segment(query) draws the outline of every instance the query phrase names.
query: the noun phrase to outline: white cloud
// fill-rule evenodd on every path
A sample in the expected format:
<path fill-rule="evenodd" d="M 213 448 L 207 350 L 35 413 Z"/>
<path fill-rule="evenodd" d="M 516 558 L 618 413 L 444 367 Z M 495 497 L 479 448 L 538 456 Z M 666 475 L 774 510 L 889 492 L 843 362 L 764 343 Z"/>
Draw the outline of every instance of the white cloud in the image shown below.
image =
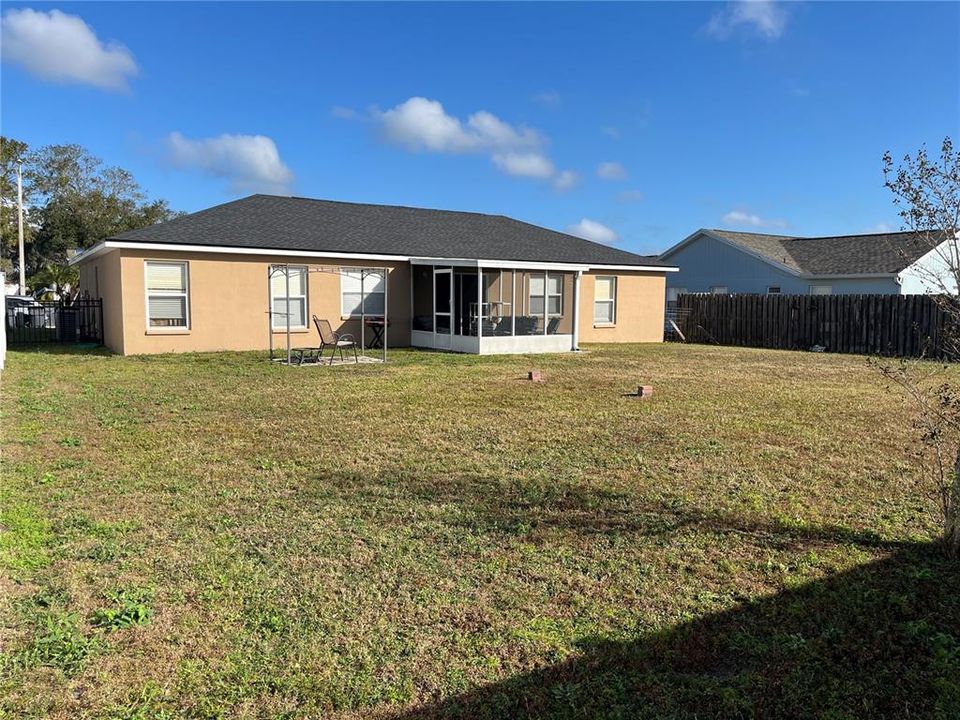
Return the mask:
<path fill-rule="evenodd" d="M 553 183 L 555 190 L 562 192 L 572 189 L 579 181 L 579 174 L 571 170 L 565 170 L 558 173 L 554 179 Z"/>
<path fill-rule="evenodd" d="M 331 115 L 337 119 L 352 120 L 357 118 L 358 114 L 356 110 L 352 108 L 343 106 L 334 106 L 331 110 Z"/>
<path fill-rule="evenodd" d="M 895 232 L 895 229 L 888 223 L 884 222 L 880 222 L 875 225 L 866 232 L 871 233 L 888 233 Z"/>
<path fill-rule="evenodd" d="M 548 158 L 538 153 L 507 153 L 494 155 L 492 159 L 495 165 L 504 172 L 514 176 L 547 179 L 552 178 L 556 172 L 554 165 Z"/>
<path fill-rule="evenodd" d="M 537 132 L 525 127 L 517 129 L 487 111 L 478 111 L 470 116 L 467 123 L 469 130 L 478 140 L 482 147 L 499 149 L 512 148 L 537 148 L 544 144 L 544 138 Z"/>
<path fill-rule="evenodd" d="M 137 75 L 138 68 L 130 51 L 122 45 L 112 41 L 106 44 L 100 41 L 91 27 L 80 16 L 66 14 L 58 10 L 45 12 L 28 9 L 6 11 L 0 23 L 0 44 L 3 60 L 19 64 L 32 74 L 42 79 L 65 83 L 88 84 L 105 90 L 126 91 L 128 79 Z"/>
<path fill-rule="evenodd" d="M 786 227 L 786 221 L 780 219 L 768 220 L 763 218 L 759 215 L 738 210 L 734 210 L 725 214 L 722 219 L 723 224 L 743 227 L 745 226 L 757 228 L 769 227 L 780 228 Z"/>
<path fill-rule="evenodd" d="M 719 39 L 727 39 L 739 28 L 758 34 L 769 40 L 775 40 L 783 34 L 787 24 L 788 14 L 784 4 L 773 0 L 734 0 L 713 15 L 706 27 L 707 33 Z"/>
<path fill-rule="evenodd" d="M 421 97 L 412 97 L 393 108 L 378 114 L 382 132 L 387 141 L 413 151 L 425 151 L 445 153 L 457 153 L 512 150 L 537 148 L 543 144 L 543 138 L 535 131 L 524 127 L 515 128 L 487 111 L 480 111 L 470 115 L 465 124 L 455 117 L 447 114 L 441 102 Z"/>
<path fill-rule="evenodd" d="M 627 179 L 628 175 L 626 170 L 623 165 L 617 162 L 603 162 L 598 165 L 596 172 L 601 179 L 618 181 Z"/>
<path fill-rule="evenodd" d="M 612 229 L 596 221 L 584 217 L 579 223 L 567 227 L 567 233 L 592 241 L 607 244 L 616 243 L 619 239 L 618 234 Z"/>
<path fill-rule="evenodd" d="M 292 171 L 282 162 L 275 143 L 271 138 L 261 135 L 237 135 L 225 134 L 215 137 L 195 140 L 186 138 L 177 131 L 168 136 L 166 141 L 169 160 L 176 167 L 182 169 L 196 169 L 229 182 L 230 189 L 235 192 L 263 192 L 279 194 L 288 194 L 294 178 Z"/>
<path fill-rule="evenodd" d="M 380 119 L 384 138 L 389 142 L 402 146 L 411 151 L 426 150 L 436 152 L 460 152 L 475 151 L 479 144 L 477 138 L 470 136 L 457 118 L 447 115 L 441 103 L 420 97 L 413 97 L 401 104 L 381 114 Z"/>
<path fill-rule="evenodd" d="M 725 224 L 738 225 L 742 226 L 746 225 L 756 227 L 762 227 L 763 221 L 757 214 L 751 214 L 741 211 L 731 211 L 723 216 L 722 220 Z"/>
<path fill-rule="evenodd" d="M 644 198 L 643 192 L 638 189 L 628 189 L 630 190 L 625 190 L 618 193 L 618 199 L 623 202 L 641 202 Z"/>
<path fill-rule="evenodd" d="M 548 140 L 538 131 L 522 125 L 512 125 L 486 110 L 476 111 L 463 121 L 447 112 L 439 101 L 421 97 L 413 97 L 386 111 L 372 110 L 373 117 L 378 122 L 383 140 L 412 152 L 428 152 L 452 154 L 486 154 L 501 171 L 511 176 L 553 181 L 554 188 L 561 191 L 571 189 L 578 179 L 577 174 L 569 170 L 559 171 L 544 150 Z"/>

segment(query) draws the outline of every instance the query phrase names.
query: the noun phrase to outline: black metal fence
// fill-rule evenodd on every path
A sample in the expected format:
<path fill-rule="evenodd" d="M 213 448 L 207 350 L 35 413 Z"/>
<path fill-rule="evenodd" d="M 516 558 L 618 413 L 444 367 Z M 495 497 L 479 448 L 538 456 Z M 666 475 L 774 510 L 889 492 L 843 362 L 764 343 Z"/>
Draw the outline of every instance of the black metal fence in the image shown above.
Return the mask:
<path fill-rule="evenodd" d="M 63 302 L 21 301 L 12 302 L 8 299 L 5 308 L 5 320 L 8 345 L 30 345 L 48 343 L 80 343 L 103 344 L 103 314 L 102 299 L 80 299 L 68 304 Z"/>
<path fill-rule="evenodd" d="M 682 294 L 668 313 L 667 322 L 675 338 L 689 342 L 777 349 L 804 350 L 818 349 L 829 352 L 869 354 L 905 357 L 947 357 L 952 349 L 953 333 L 947 333 L 947 316 L 934 297 L 919 295 L 730 295 Z"/>

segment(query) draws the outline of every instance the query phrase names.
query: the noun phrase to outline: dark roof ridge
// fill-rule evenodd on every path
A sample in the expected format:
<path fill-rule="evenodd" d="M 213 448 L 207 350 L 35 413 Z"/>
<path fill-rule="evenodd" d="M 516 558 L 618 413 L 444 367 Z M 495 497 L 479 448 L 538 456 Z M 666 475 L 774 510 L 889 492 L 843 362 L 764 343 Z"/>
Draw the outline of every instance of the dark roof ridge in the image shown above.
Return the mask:
<path fill-rule="evenodd" d="M 291 195 L 277 195 L 266 193 L 255 193 L 238 200 L 254 197 L 263 197 L 277 199 L 288 199 L 316 203 L 327 203 L 365 207 L 387 208 L 420 211 L 451 213 L 494 218 L 502 218 L 519 222 L 525 222 L 502 214 L 494 213 L 486 213 L 468 210 L 455 210 L 422 206 L 365 202 L 345 200 L 338 200 Z"/>
<path fill-rule="evenodd" d="M 775 237 L 787 239 L 807 239 L 794 235 L 783 235 L 771 233 L 767 233 L 716 228 L 707 228 L 708 231 L 725 233 L 723 232 L 770 237 Z"/>
<path fill-rule="evenodd" d="M 893 231 L 878 233 L 872 232 L 844 234 L 840 235 L 828 235 L 804 237 L 798 236 L 794 239 L 803 240 L 838 239 L 857 237 L 863 238 L 870 237 L 881 237 L 895 235 L 930 233 L 941 233 L 946 231 L 940 230 L 901 230 L 899 231 Z"/>
<path fill-rule="evenodd" d="M 717 228 L 708 228 L 709 231 L 732 233 L 780 238 L 794 240 L 810 240 L 839 239 L 857 237 L 879 237 L 908 234 L 939 233 L 949 232 L 941 229 L 937 230 L 900 230 L 881 232 L 848 233 L 835 235 L 801 236 L 802 235 L 789 235 Z"/>

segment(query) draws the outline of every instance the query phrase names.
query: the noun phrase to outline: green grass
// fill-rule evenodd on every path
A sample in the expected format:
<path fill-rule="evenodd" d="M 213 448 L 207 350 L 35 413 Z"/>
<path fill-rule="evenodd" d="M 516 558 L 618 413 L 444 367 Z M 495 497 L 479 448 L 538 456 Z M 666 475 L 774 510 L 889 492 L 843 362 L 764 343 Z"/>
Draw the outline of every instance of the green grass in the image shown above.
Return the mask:
<path fill-rule="evenodd" d="M 3 446 L 0 492 L 0 718 L 733 717 L 957 717 L 960 713 L 960 570 L 929 546 L 937 530 L 936 504 L 921 488 L 907 408 L 861 357 L 673 345 L 595 347 L 583 355 L 487 358 L 396 350 L 387 366 L 281 368 L 258 354 L 215 354 L 122 358 L 94 352 L 13 352 L 2 379 Z M 656 387 L 647 401 L 625 395 L 641 383 Z M 543 370 L 543 384 L 523 380 L 532 367 Z"/>

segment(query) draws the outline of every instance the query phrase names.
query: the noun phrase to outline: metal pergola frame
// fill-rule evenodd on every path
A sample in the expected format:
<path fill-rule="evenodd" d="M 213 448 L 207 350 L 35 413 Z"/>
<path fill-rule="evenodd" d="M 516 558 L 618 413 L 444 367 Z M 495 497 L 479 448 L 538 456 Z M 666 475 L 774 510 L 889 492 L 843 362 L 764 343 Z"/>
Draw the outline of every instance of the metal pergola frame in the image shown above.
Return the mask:
<path fill-rule="evenodd" d="M 293 268 L 298 269 L 306 269 L 307 277 L 305 316 L 305 323 L 309 330 L 309 277 L 311 273 L 325 273 L 342 277 L 359 270 L 360 274 L 360 356 L 367 360 L 386 363 L 389 325 L 388 316 L 389 285 L 388 280 L 390 267 L 384 266 L 373 267 L 315 266 L 299 264 L 284 263 L 268 265 L 268 308 L 267 312 L 270 361 L 284 361 L 288 366 L 292 365 L 292 345 L 289 306 L 290 288 L 289 270 Z M 365 278 L 372 275 L 379 275 L 383 277 L 384 295 L 382 349 L 381 358 L 367 357 L 365 343 L 365 331 L 367 315 L 365 309 L 367 295 L 364 286 Z M 281 273 L 285 276 L 285 296 L 287 304 L 287 313 L 278 313 L 273 310 L 272 279 Z M 286 357 L 275 357 L 273 336 L 275 332 L 273 321 L 274 315 L 285 315 Z M 382 317 L 379 315 L 371 315 L 370 317 Z"/>

